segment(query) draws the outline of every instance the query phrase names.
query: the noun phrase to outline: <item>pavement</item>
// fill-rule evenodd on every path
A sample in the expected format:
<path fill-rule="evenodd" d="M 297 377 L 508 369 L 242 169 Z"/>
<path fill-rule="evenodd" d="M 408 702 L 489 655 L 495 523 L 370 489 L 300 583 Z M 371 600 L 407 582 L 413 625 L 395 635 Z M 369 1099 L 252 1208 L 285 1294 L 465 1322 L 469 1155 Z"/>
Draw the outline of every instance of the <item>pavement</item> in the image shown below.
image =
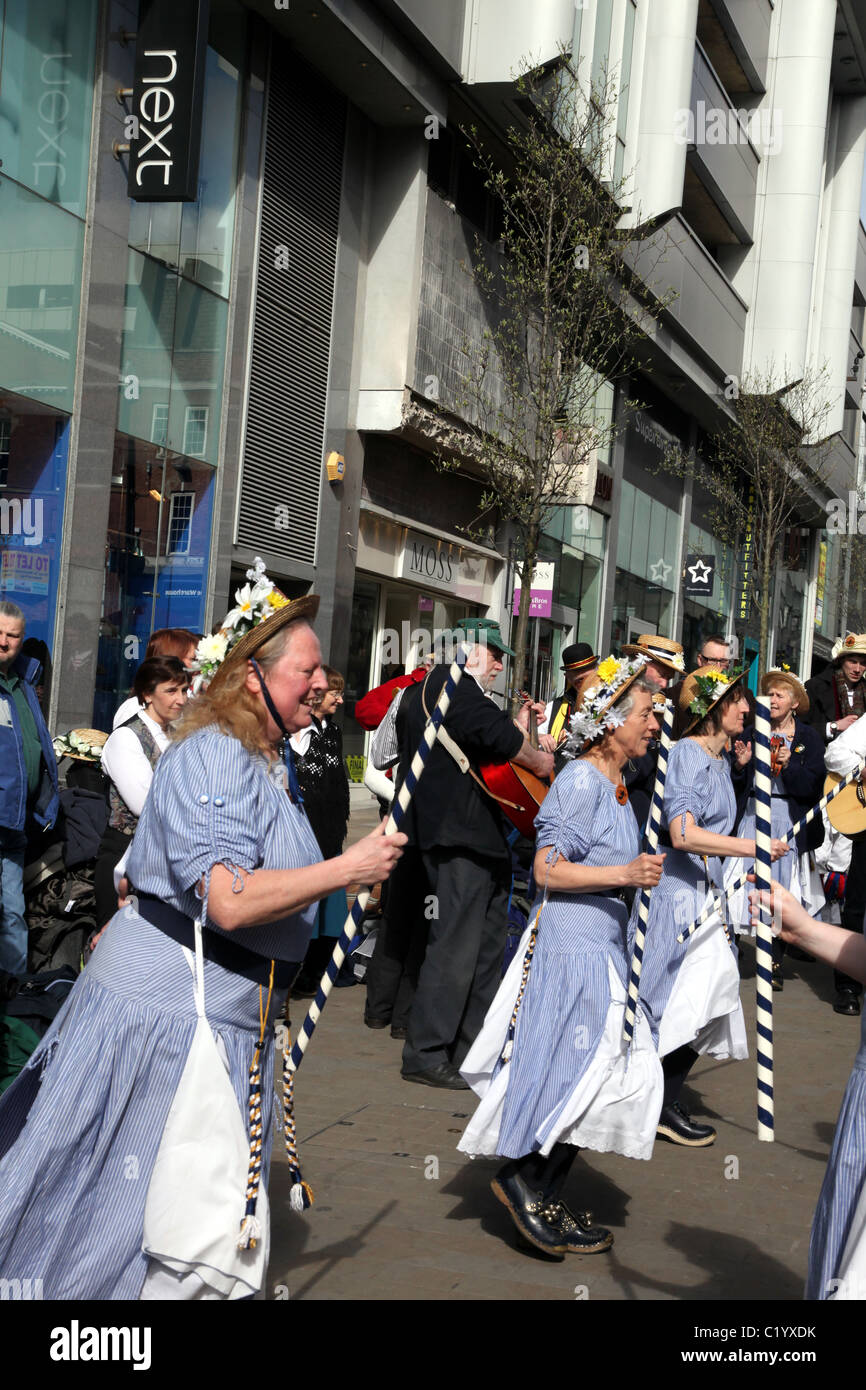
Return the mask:
<path fill-rule="evenodd" d="M 295 1082 L 295 1112 L 304 1177 L 315 1191 L 315 1206 L 301 1216 L 290 1211 L 288 1173 L 281 1141 L 275 1142 L 271 1178 L 272 1246 L 267 1296 L 311 1300 L 801 1300 L 805 1278 L 810 1226 L 843 1093 L 859 1040 L 859 1021 L 832 1013 L 832 973 L 826 965 L 785 961 L 785 991 L 774 996 L 776 1135 L 774 1144 L 757 1141 L 754 1047 L 754 950 L 746 941 L 742 992 L 752 1055 L 747 1062 L 698 1061 L 682 1098 L 695 1117 L 715 1124 L 719 1139 L 708 1149 L 688 1150 L 659 1140 L 649 1163 L 587 1152 L 577 1158 L 564 1195 L 573 1209 L 588 1209 L 616 1235 L 611 1252 L 556 1261 L 517 1249 L 511 1219 L 488 1190 L 499 1160 L 466 1160 L 455 1147 L 475 1104 L 472 1092 L 445 1092 L 404 1082 L 399 1075 L 401 1043 L 363 1025 L 364 986 L 334 990 Z M 353 792 L 351 839 L 377 824 L 376 807 Z M 304 1001 L 292 1005 L 295 1029 L 305 1015 Z"/>

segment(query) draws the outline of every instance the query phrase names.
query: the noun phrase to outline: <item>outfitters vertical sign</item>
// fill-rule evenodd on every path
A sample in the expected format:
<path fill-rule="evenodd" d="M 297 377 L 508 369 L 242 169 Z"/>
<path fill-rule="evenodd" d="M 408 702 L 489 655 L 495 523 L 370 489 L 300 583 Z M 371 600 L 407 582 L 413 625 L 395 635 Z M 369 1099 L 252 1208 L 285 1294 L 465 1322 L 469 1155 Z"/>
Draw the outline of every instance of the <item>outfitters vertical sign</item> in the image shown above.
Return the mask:
<path fill-rule="evenodd" d="M 196 201 L 201 130 L 205 63 L 210 0 L 140 0 L 132 105 L 132 112 L 137 122 L 137 137 L 130 140 L 128 194 L 136 201 Z"/>

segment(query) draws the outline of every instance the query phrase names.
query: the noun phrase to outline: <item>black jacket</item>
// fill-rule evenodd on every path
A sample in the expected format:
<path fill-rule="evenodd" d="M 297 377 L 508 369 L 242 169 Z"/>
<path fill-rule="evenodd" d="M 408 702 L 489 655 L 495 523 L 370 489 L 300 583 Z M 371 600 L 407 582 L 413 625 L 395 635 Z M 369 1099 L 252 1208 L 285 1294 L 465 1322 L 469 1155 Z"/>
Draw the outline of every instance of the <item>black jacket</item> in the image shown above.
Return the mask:
<path fill-rule="evenodd" d="M 821 798 L 825 777 L 824 746 L 815 729 L 795 717 L 795 734 L 792 744 L 790 761 L 780 774 L 780 780 L 787 796 L 792 823 L 799 821 Z M 739 737 L 745 743 L 752 742 L 752 757 L 744 768 L 738 768 L 734 754 L 730 755 L 732 766 L 732 779 L 737 801 L 737 825 L 741 821 L 749 797 L 753 794 L 755 763 L 754 740 L 754 726 L 748 726 Z M 797 835 L 796 844 L 799 853 L 815 849 L 824 842 L 823 818 L 819 815 Z"/>
<path fill-rule="evenodd" d="M 496 801 L 482 790 L 468 773 L 463 774 L 452 756 L 437 742 L 429 754 L 424 771 L 401 827 L 408 835 L 410 842 L 425 851 L 434 847 L 461 847 L 490 856 L 507 857 L 509 853 L 504 836 L 503 820 Z M 484 695 L 474 678 L 464 673 L 458 685 L 444 721 L 444 727 L 465 754 L 477 774 L 481 764 L 509 761 L 521 750 L 524 736 L 509 717 Z M 403 781 L 421 739 L 426 719 L 421 696 L 431 714 L 450 669 L 445 664 L 435 667 L 423 684 L 409 687 L 402 698 L 395 721 L 400 748 L 399 783 Z"/>
<path fill-rule="evenodd" d="M 805 688 L 810 698 L 810 709 L 805 717 L 808 723 L 819 735 L 824 745 L 832 741 L 827 735 L 827 725 L 851 714 L 851 709 L 847 705 L 843 708 L 840 704 L 835 677 L 835 667 L 830 665 L 818 675 L 805 682 Z M 859 682 L 866 693 L 866 676 Z"/>

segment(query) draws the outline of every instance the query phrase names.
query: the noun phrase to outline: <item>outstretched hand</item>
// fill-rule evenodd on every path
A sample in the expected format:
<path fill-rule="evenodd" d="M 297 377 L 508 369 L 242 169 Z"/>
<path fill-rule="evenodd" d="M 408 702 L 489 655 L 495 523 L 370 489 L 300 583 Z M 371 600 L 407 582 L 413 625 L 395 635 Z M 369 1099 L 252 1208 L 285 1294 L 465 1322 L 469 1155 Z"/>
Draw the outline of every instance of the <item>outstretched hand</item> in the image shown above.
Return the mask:
<path fill-rule="evenodd" d="M 383 822 L 371 833 L 354 844 L 342 857 L 345 865 L 351 876 L 349 881 L 364 884 L 373 884 L 389 878 L 407 842 L 407 835 L 401 831 L 386 835 Z"/>

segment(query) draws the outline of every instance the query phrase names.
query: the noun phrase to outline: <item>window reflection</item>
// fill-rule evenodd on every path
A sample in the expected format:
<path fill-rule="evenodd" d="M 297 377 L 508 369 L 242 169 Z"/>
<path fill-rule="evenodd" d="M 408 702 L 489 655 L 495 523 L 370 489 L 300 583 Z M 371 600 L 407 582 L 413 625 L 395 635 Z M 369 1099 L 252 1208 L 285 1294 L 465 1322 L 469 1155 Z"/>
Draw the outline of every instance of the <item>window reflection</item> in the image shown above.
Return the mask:
<path fill-rule="evenodd" d="M 94 717 L 97 727 L 108 728 L 115 709 L 127 688 L 142 657 L 151 631 L 163 627 L 186 627 L 194 631 L 202 631 L 211 524 L 213 468 L 125 434 L 116 436 L 106 551 L 106 571 Z"/>

